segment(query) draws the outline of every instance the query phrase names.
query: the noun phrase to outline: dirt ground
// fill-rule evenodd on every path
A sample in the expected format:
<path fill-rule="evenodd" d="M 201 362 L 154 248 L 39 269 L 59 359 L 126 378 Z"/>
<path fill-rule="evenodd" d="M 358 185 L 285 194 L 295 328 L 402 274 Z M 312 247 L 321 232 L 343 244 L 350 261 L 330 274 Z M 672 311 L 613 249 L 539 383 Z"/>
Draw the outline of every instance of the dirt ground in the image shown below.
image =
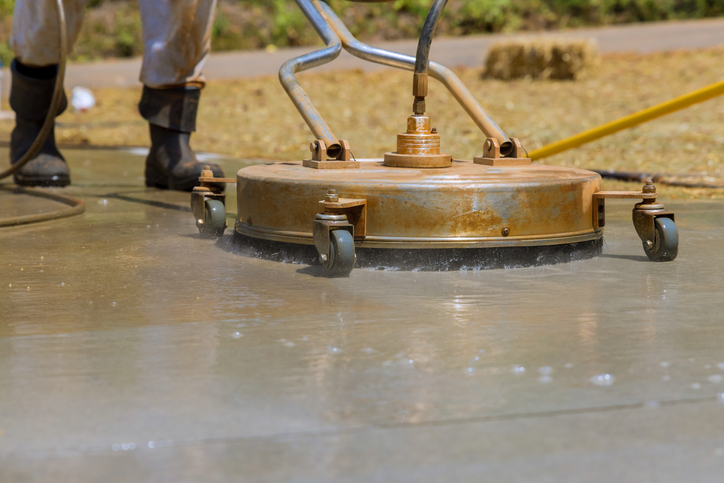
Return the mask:
<path fill-rule="evenodd" d="M 500 81 L 484 79 L 481 69 L 457 69 L 457 73 L 508 134 L 517 137 L 530 150 L 723 79 L 724 75 L 724 48 L 649 54 L 605 54 L 597 73 L 583 81 Z M 724 99 L 716 99 L 541 161 L 547 164 L 588 168 L 660 172 L 696 175 L 696 181 L 721 182 L 724 153 Z M 209 83 L 202 98 L 197 132 L 192 140 L 194 149 L 247 159 L 294 160 L 306 158 L 312 135 L 284 93 L 276 77 L 269 77 Z M 356 158 L 381 157 L 384 152 L 394 150 L 396 133 L 402 130 L 411 110 L 410 73 L 390 70 L 381 72 L 346 71 L 300 75 L 301 82 L 338 137 L 349 139 Z M 57 139 L 62 143 L 112 146 L 148 144 L 147 127 L 136 111 L 140 88 L 106 88 L 96 90 L 97 106 L 87 113 L 67 112 L 58 119 Z M 443 140 L 443 150 L 466 160 L 481 153 L 484 137 L 441 85 L 432 83 L 427 109 Z M 661 188 L 662 193 L 673 198 L 723 198 L 724 190 Z M 631 183 L 606 182 L 606 189 L 635 189 Z M 0 121 L 0 133 L 7 137 L 13 124 Z"/>

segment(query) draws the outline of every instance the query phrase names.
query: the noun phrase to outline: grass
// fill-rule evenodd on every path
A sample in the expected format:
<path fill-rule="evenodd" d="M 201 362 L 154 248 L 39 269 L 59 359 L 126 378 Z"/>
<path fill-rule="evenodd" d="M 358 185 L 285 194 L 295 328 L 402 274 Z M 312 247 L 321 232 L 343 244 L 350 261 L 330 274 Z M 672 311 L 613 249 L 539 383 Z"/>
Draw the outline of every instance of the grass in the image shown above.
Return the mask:
<path fill-rule="evenodd" d="M 598 72 L 582 81 L 503 81 L 484 79 L 481 69 L 456 70 L 461 78 L 509 135 L 518 137 L 528 149 L 533 149 L 717 81 L 724 78 L 724 48 L 645 55 L 632 54 L 603 56 Z M 584 168 L 695 174 L 703 177 L 724 178 L 724 97 L 707 102 L 544 160 L 546 164 Z M 298 160 L 306 157 L 312 136 L 274 76 L 252 79 L 210 82 L 202 97 L 197 132 L 193 138 L 193 148 L 245 159 Z M 374 72 L 348 71 L 301 75 L 301 83 L 339 138 L 349 139 L 356 157 L 381 157 L 384 152 L 394 150 L 396 133 L 402 130 L 411 108 L 410 73 L 388 70 Z M 136 111 L 141 89 L 97 89 L 97 106 L 88 113 L 67 112 L 60 117 L 57 138 L 62 143 L 84 143 L 115 146 L 147 144 L 147 127 Z M 484 137 L 440 84 L 432 84 L 427 109 L 443 138 L 443 149 L 458 158 L 469 159 L 481 153 Z M 668 197 L 691 198 L 724 198 L 724 190 L 704 190 L 661 187 L 660 191 Z M 638 184 L 606 181 L 606 189 L 636 189 Z M 0 122 L 0 132 L 9 134 L 12 124 Z"/>

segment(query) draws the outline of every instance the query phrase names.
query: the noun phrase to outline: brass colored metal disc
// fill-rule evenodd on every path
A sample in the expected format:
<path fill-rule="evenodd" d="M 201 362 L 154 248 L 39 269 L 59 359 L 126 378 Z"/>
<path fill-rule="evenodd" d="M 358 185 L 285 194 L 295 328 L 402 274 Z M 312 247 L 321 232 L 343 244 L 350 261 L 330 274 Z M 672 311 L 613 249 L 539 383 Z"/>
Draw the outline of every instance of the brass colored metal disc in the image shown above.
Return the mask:
<path fill-rule="evenodd" d="M 449 168 L 452 164 L 452 155 L 448 154 L 430 154 L 424 155 L 402 154 L 391 152 L 393 153 L 385 153 L 383 166 L 405 168 Z"/>
<path fill-rule="evenodd" d="M 280 163 L 243 168 L 237 174 L 238 205 L 236 231 L 249 237 L 299 244 L 313 244 L 312 232 L 313 220 L 328 189 L 336 189 L 341 198 L 367 199 L 367 237 L 355 242 L 358 247 L 383 248 L 467 248 L 553 245 L 595 240 L 602 236 L 602 230 L 593 227 L 593 194 L 601 189 L 601 178 L 597 173 L 578 169 L 536 165 L 528 166 L 494 167 L 455 160 L 450 168 L 437 170 L 387 167 L 379 160 L 360 161 L 360 170 L 317 170 L 305 168 L 299 163 Z"/>

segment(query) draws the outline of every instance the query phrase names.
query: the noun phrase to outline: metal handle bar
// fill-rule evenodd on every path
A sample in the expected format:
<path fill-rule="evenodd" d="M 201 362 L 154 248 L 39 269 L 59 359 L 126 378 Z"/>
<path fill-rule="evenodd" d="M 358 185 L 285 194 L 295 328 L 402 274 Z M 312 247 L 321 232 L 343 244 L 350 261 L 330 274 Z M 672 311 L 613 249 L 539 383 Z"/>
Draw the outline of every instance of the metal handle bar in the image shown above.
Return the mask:
<path fill-rule="evenodd" d="M 430 75 L 443 84 L 486 136 L 494 138 L 500 143 L 501 149 L 505 145 L 511 145 L 508 137 L 469 91 L 464 84 L 453 72 L 442 65 L 431 61 L 429 65 Z M 414 70 L 416 62 L 416 57 L 369 46 L 356 39 L 328 5 L 324 2 L 315 2 L 315 6 L 320 9 L 326 20 L 340 39 L 345 50 L 357 57 L 371 62 L 406 70 Z"/>
<path fill-rule="evenodd" d="M 284 63 L 279 72 L 279 78 L 282 85 L 297 109 L 317 139 L 323 140 L 326 145 L 328 154 L 332 157 L 336 157 L 341 153 L 342 149 L 338 139 L 321 116 L 296 78 L 295 73 L 300 72 L 329 63 L 338 57 L 341 51 L 341 44 L 340 40 L 324 19 L 319 12 L 309 0 L 295 0 L 301 10 L 327 45 L 325 49 L 317 51 L 294 58 Z"/>

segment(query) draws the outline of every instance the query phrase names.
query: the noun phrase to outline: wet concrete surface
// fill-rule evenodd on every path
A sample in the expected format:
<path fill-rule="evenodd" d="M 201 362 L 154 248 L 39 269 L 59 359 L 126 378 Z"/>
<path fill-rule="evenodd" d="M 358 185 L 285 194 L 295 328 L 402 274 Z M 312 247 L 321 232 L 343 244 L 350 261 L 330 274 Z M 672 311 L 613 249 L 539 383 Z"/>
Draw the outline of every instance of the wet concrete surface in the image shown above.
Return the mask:
<path fill-rule="evenodd" d="M 670 263 L 648 263 L 631 223 L 629 201 L 610 202 L 602 256 L 537 268 L 431 272 L 356 269 L 348 279 L 326 279 L 316 267 L 248 257 L 225 236 L 221 241 L 199 239 L 185 194 L 143 188 L 143 155 L 97 150 L 67 151 L 74 185 L 62 191 L 85 199 L 89 210 L 82 216 L 30 226 L 0 229 L 0 482 L 191 481 L 415 481 L 588 481 L 720 481 L 724 465 L 724 318 L 721 202 L 665 202 L 676 211 L 681 240 L 679 259 Z M 1 216 L 52 208 L 47 200 L 20 200 L 0 192 Z M 234 187 L 230 185 L 228 205 L 231 225 L 235 210 Z M 239 161 L 218 161 L 230 174 L 243 165 Z"/>

